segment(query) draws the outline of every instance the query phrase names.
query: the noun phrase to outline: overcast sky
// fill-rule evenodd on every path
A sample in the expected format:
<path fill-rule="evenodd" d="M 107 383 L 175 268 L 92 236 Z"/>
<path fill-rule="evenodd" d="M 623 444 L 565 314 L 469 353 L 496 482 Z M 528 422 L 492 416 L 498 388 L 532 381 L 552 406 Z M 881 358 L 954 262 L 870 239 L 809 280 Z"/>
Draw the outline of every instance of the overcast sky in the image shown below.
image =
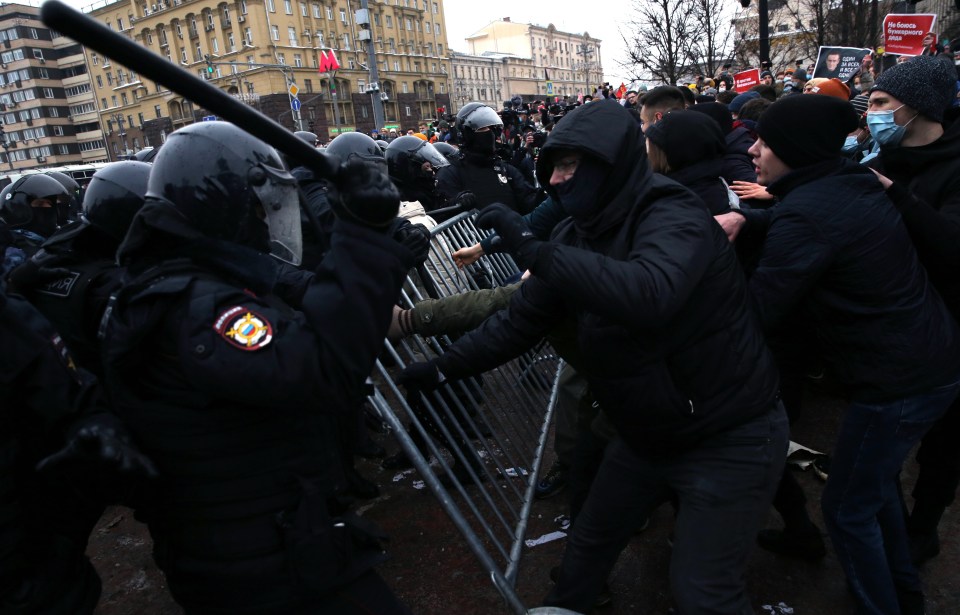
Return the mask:
<path fill-rule="evenodd" d="M 618 24 L 623 22 L 623 10 L 630 4 L 611 0 L 594 0 L 585 4 L 576 4 L 562 0 L 549 2 L 521 2 L 513 0 L 444 0 L 448 45 L 455 51 L 468 51 L 464 39 L 493 21 L 509 16 L 512 21 L 546 26 L 552 22 L 559 31 L 577 33 L 588 32 L 591 37 L 601 39 L 601 58 L 606 79 L 616 87 L 624 78 L 625 71 L 620 68 L 618 62 L 623 61 L 626 55 L 623 43 L 618 30 Z M 93 4 L 94 0 L 66 0 L 67 4 L 79 9 Z M 359 0 L 352 0 L 351 4 L 359 8 Z"/>

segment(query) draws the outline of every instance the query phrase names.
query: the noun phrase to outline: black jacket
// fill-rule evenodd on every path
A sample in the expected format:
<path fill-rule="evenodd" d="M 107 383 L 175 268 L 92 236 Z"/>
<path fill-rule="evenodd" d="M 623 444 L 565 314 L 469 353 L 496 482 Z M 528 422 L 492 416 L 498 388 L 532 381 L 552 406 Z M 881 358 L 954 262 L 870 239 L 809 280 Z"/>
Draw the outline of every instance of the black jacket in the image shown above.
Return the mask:
<path fill-rule="evenodd" d="M 497 157 L 483 157 L 465 152 L 462 156 L 451 161 L 449 166 L 441 168 L 437 174 L 437 193 L 443 208 L 455 205 L 457 197 L 464 192 L 472 192 L 476 197 L 476 206 L 481 208 L 496 202 L 505 204 L 522 214 L 530 213 L 539 204 L 538 191 L 524 179 L 520 170 Z"/>
<path fill-rule="evenodd" d="M 439 361 L 440 371 L 452 378 L 489 369 L 520 353 L 569 316 L 574 319 L 582 360 L 574 366 L 588 379 L 595 397 L 616 426 L 621 437 L 640 454 L 668 454 L 696 444 L 699 439 L 735 426 L 770 410 L 776 395 L 777 377 L 768 351 L 748 307 L 746 285 L 730 244 L 699 198 L 675 182 L 651 173 L 645 162 L 641 132 L 631 115 L 619 105 L 598 103 L 578 108 L 556 126 L 543 151 L 541 177 L 550 175 L 550 150 L 562 147 L 580 149 L 612 166 L 611 178 L 596 190 L 605 207 L 589 219 L 572 218 L 559 225 L 552 241 L 542 245 L 530 278 L 513 297 L 509 309 L 493 316 L 479 329 L 458 341 Z"/>
<path fill-rule="evenodd" d="M 798 306 L 804 307 L 816 326 L 819 345 L 828 366 L 853 400 L 869 402 L 898 399 L 954 381 L 960 374 L 960 339 L 952 318 L 927 278 L 900 217 L 871 171 L 850 161 L 833 160 L 791 172 L 767 188 L 781 200 L 770 212 L 771 220 L 759 266 L 750 278 L 751 293 L 764 329 L 773 331 Z"/>
<path fill-rule="evenodd" d="M 902 215 L 924 266 L 927 270 L 934 285 L 946 302 L 955 318 L 960 319 L 960 204 L 960 121 L 954 121 L 940 139 L 926 146 L 882 148 L 879 156 L 868 163 L 895 182 L 887 192 Z"/>
<path fill-rule="evenodd" d="M 667 174 L 670 179 L 688 188 L 702 199 L 711 215 L 719 215 L 730 211 L 730 203 L 728 191 L 721 179 L 721 172 L 724 161 L 720 157 L 695 163 L 677 171 L 673 171 Z"/>
<path fill-rule="evenodd" d="M 243 247 L 204 237 L 185 224 L 170 207 L 148 201 L 135 219 L 121 252 L 131 277 L 120 292 L 107 329 L 105 367 L 116 409 L 160 470 L 156 501 L 141 510 L 150 524 L 158 564 L 165 572 L 174 596 L 191 611 L 210 613 L 274 613 L 309 612 L 308 601 L 353 578 L 380 558 L 380 550 L 355 546 L 350 525 L 338 526 L 328 517 L 327 500 L 341 479 L 334 421 L 337 414 L 355 409 L 385 336 L 391 309 L 414 257 L 387 234 L 342 221 L 335 224 L 328 253 L 310 281 L 288 302 L 273 293 L 282 273 L 273 259 Z"/>
<path fill-rule="evenodd" d="M 747 152 L 756 141 L 745 128 L 739 125 L 725 136 L 727 149 L 721 174 L 728 183 L 735 181 L 757 182 L 756 173 L 752 158 Z"/>

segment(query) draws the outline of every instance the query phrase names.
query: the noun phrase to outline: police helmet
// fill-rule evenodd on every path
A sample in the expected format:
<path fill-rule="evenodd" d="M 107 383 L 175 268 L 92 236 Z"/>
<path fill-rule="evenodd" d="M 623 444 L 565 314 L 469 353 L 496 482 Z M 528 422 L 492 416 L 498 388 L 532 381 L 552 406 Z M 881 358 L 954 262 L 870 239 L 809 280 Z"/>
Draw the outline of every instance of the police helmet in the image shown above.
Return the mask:
<path fill-rule="evenodd" d="M 389 144 L 385 154 L 389 175 L 392 181 L 399 186 L 408 186 L 425 183 L 433 183 L 435 177 L 434 170 L 450 165 L 448 161 L 436 149 L 433 145 L 414 136 L 407 135 L 396 139 Z M 429 163 L 433 170 L 428 171 L 424 167 L 425 163 Z"/>
<path fill-rule="evenodd" d="M 346 132 L 338 135 L 327 145 L 326 153 L 338 156 L 344 163 L 353 157 L 373 162 L 384 163 L 384 153 L 374 140 L 366 134 L 358 132 Z"/>
<path fill-rule="evenodd" d="M 123 239 L 135 215 L 143 204 L 147 189 L 151 166 L 147 163 L 135 161 L 122 161 L 107 165 L 94 174 L 85 192 L 82 205 L 83 213 L 81 219 L 83 223 L 98 229 L 113 239 L 119 244 Z"/>
<path fill-rule="evenodd" d="M 498 137 L 502 131 L 503 122 L 498 113 L 490 107 L 479 103 L 469 103 L 460 110 L 457 115 L 456 125 L 460 138 L 460 143 L 469 148 L 475 138 L 477 130 L 490 127 Z"/>
<path fill-rule="evenodd" d="M 311 146 L 315 147 L 319 144 L 319 140 L 316 134 L 312 132 L 308 131 L 296 131 L 294 134 L 296 137 L 310 144 Z"/>
<path fill-rule="evenodd" d="M 10 228 L 20 228 L 31 231 L 45 238 L 52 234 L 57 229 L 57 222 L 61 217 L 60 210 L 66 207 L 60 200 L 70 197 L 67 191 L 56 179 L 43 174 L 32 174 L 23 176 L 0 191 L 0 217 Z M 38 206 L 45 200 L 47 207 Z"/>
<path fill-rule="evenodd" d="M 449 161 L 451 161 L 460 156 L 460 151 L 452 145 L 446 142 L 440 141 L 432 144 L 435 149 Z"/>
<path fill-rule="evenodd" d="M 215 121 L 195 123 L 180 129 L 170 135 L 154 161 L 148 184 L 146 198 L 166 202 L 179 212 L 195 228 L 206 236 L 266 250 L 281 260 L 299 265 L 302 251 L 298 192 L 295 179 L 284 167 L 279 155 L 273 148 L 231 123 Z M 248 240 L 251 229 L 258 231 L 265 220 L 269 236 L 269 246 L 251 245 Z"/>
<path fill-rule="evenodd" d="M 66 190 L 70 194 L 74 194 L 79 188 L 79 184 L 70 176 L 64 173 L 57 171 L 46 171 L 44 174 L 58 181 Z"/>

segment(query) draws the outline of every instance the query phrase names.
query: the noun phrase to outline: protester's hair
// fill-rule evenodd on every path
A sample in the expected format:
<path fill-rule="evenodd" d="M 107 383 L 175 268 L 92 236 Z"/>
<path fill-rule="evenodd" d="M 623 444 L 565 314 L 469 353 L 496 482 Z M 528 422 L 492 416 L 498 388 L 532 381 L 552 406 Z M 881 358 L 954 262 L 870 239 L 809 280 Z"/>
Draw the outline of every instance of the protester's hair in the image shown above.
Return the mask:
<path fill-rule="evenodd" d="M 771 85 L 758 84 L 752 87 L 749 91 L 755 91 L 759 93 L 760 97 L 766 99 L 772 103 L 777 100 L 777 95 L 775 87 Z"/>
<path fill-rule="evenodd" d="M 695 95 L 692 89 L 688 87 L 679 88 L 684 100 L 684 108 L 692 106 L 696 103 Z"/>
<path fill-rule="evenodd" d="M 758 97 L 748 102 L 742 106 L 736 119 L 743 120 L 750 120 L 755 121 L 759 120 L 762 114 L 769 106 L 773 104 L 772 102 L 762 97 Z"/>
<path fill-rule="evenodd" d="M 665 112 L 673 110 L 681 110 L 685 108 L 686 102 L 684 95 L 681 89 L 673 86 L 662 85 L 650 90 L 642 99 L 641 106 L 661 112 Z"/>
<path fill-rule="evenodd" d="M 729 105 L 738 94 L 736 91 L 727 90 L 718 93 L 716 101 L 725 104 Z"/>
<path fill-rule="evenodd" d="M 652 171 L 657 173 L 666 174 L 671 171 L 666 153 L 658 146 L 647 138 L 646 142 L 648 157 L 648 163 Z"/>

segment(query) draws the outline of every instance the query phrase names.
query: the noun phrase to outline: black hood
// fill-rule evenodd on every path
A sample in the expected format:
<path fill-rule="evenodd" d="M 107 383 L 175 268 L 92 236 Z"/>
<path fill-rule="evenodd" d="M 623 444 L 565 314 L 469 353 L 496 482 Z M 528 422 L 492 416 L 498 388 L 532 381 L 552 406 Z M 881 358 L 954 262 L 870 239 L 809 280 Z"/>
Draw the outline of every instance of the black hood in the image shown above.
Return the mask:
<path fill-rule="evenodd" d="M 599 101 L 584 105 L 565 115 L 552 131 L 540 153 L 537 166 L 537 179 L 555 201 L 560 201 L 556 190 L 549 183 L 553 170 L 553 160 L 559 150 L 575 150 L 592 157 L 610 167 L 610 172 L 604 184 L 596 186 L 598 199 L 607 205 L 589 219 L 573 219 L 579 234 L 590 237 L 595 236 L 617 225 L 630 209 L 646 192 L 645 187 L 652 175 L 647 164 L 645 146 L 640 125 L 628 111 L 614 101 Z"/>

